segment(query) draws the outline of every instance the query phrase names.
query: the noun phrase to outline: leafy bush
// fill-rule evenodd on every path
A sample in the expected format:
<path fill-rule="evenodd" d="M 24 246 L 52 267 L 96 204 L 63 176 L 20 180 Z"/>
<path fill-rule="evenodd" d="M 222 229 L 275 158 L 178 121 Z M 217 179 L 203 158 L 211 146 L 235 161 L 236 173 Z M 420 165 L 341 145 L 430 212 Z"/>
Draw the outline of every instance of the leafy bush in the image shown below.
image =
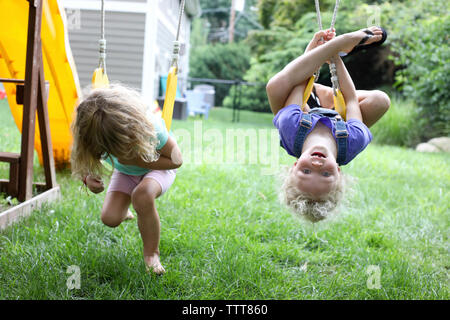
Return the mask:
<path fill-rule="evenodd" d="M 294 26 L 299 19 L 303 14 L 315 11 L 315 5 L 313 0 L 260 0 L 258 4 L 260 23 L 267 29 L 274 27 L 286 27 L 288 28 Z M 331 6 L 336 2 L 333 0 L 320 0 L 320 7 L 321 11 L 325 12 L 332 9 Z"/>
<path fill-rule="evenodd" d="M 450 20 L 450 4 L 446 1 L 416 1 L 415 6 L 405 7 L 401 15 L 395 14 L 391 17 L 402 29 L 392 44 L 392 48 L 395 53 L 392 58 L 402 69 L 396 73 L 396 84 L 405 96 L 413 100 L 417 106 L 420 117 L 419 125 L 422 139 L 428 139 L 440 135 L 450 135 L 450 109 L 449 105 L 450 95 L 449 89 L 450 77 L 450 52 L 449 48 Z"/>
<path fill-rule="evenodd" d="M 250 52 L 248 46 L 242 43 L 233 43 L 231 44 L 213 44 L 200 46 L 192 48 L 190 59 L 190 69 L 189 73 L 190 77 L 199 78 L 226 79 L 227 80 L 242 80 L 245 73 L 250 65 Z M 223 100 L 230 89 L 230 85 L 224 84 L 214 84 L 215 90 L 215 97 L 216 105 L 222 105 Z"/>
<path fill-rule="evenodd" d="M 265 89 L 265 85 L 272 76 L 284 68 L 284 66 L 304 52 L 305 49 L 315 32 L 315 14 L 311 12 L 303 16 L 297 23 L 294 31 L 284 27 L 274 27 L 270 30 L 256 31 L 252 32 L 247 40 L 247 42 L 253 55 L 251 61 L 251 65 L 244 77 L 244 81 L 255 82 L 262 84 L 257 86 L 246 86 L 242 91 L 240 109 L 262 112 L 270 112 L 270 108 Z M 325 83 L 329 82 L 329 73 L 328 68 L 325 64 L 321 69 L 319 83 Z M 234 91 L 231 91 L 229 95 L 224 102 L 224 106 L 228 107 L 232 107 L 233 103 Z M 324 17 L 329 17 L 328 12 Z"/>
<path fill-rule="evenodd" d="M 252 64 L 251 70 L 247 72 L 244 78 L 245 81 L 253 84 L 251 85 L 243 85 L 240 87 L 233 86 L 225 99 L 224 98 L 223 106 L 229 108 L 234 108 L 234 103 L 238 103 L 238 109 L 248 110 L 262 112 L 270 112 L 270 108 L 267 97 L 265 87 L 267 76 L 267 70 L 265 70 L 264 65 Z M 240 94 L 235 91 L 240 90 Z"/>

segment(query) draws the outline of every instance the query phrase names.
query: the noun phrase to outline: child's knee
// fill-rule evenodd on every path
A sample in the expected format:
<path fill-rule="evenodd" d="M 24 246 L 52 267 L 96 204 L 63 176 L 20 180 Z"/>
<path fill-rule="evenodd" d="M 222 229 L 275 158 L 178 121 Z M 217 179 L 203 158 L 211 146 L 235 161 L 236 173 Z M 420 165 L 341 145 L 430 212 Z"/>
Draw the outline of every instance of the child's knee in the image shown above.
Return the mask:
<path fill-rule="evenodd" d="M 385 112 L 389 109 L 391 102 L 389 96 L 384 92 L 379 90 L 375 90 L 373 94 L 374 94 L 374 99 L 377 106 L 377 107 L 381 109 Z"/>
<path fill-rule="evenodd" d="M 107 226 L 114 228 L 119 226 L 120 225 L 122 221 L 121 217 L 119 217 L 116 215 L 114 215 L 109 212 L 105 210 L 102 210 L 101 217 L 101 221 Z"/>
<path fill-rule="evenodd" d="M 154 207 L 155 205 L 156 194 L 150 190 L 145 189 L 147 188 L 142 188 L 136 187 L 131 196 L 131 198 L 132 204 L 135 209 L 137 213 L 144 211 L 147 209 Z"/>

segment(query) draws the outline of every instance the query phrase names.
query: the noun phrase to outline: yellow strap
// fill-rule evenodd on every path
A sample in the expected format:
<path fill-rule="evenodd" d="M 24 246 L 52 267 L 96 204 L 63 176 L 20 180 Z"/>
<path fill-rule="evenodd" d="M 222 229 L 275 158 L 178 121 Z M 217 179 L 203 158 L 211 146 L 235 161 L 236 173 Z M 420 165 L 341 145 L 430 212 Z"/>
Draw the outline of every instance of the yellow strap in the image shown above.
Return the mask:
<path fill-rule="evenodd" d="M 304 111 L 305 109 L 305 107 L 313 89 L 313 86 L 315 81 L 315 77 L 313 75 L 309 80 L 306 87 L 304 91 L 303 100 L 302 107 L 301 105 L 301 110 Z"/>
<path fill-rule="evenodd" d="M 167 79 L 166 90 L 165 98 L 162 113 L 162 118 L 164 119 L 167 129 L 170 130 L 171 126 L 172 119 L 175 100 L 176 95 L 177 83 L 177 68 L 174 66 L 172 66 L 169 71 Z"/>
<path fill-rule="evenodd" d="M 336 91 L 336 96 L 333 95 L 333 99 L 335 110 L 341 115 L 345 122 L 346 120 L 346 105 L 344 97 L 342 93 L 338 88 Z"/>
<path fill-rule="evenodd" d="M 102 71 L 104 71 L 103 68 L 96 68 L 94 71 L 92 78 L 92 87 L 95 88 L 104 88 L 109 86 L 109 80 L 107 74 Z"/>
<path fill-rule="evenodd" d="M 338 88 L 335 95 L 337 96 L 333 96 L 333 99 L 335 110 L 341 115 L 344 120 L 346 120 L 346 105 L 344 97 L 342 93 Z M 306 87 L 304 91 L 303 100 L 303 102 L 301 108 L 303 112 L 304 110 L 308 100 L 311 95 L 313 89 L 314 81 L 314 76 L 312 76 L 309 80 Z"/>

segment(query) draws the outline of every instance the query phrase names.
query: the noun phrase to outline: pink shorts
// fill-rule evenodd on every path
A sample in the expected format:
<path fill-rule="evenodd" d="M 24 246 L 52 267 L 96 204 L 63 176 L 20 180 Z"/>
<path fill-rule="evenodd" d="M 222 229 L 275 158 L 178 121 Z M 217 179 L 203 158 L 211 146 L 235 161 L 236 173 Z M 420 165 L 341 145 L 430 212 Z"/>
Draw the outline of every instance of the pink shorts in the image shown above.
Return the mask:
<path fill-rule="evenodd" d="M 129 175 L 122 173 L 118 170 L 114 170 L 108 188 L 107 192 L 119 191 L 127 194 L 131 196 L 133 190 L 143 179 L 148 178 L 152 178 L 160 184 L 162 190 L 161 195 L 165 193 L 173 183 L 175 179 L 176 175 L 176 170 L 153 170 L 148 173 L 144 175 L 138 176 Z"/>

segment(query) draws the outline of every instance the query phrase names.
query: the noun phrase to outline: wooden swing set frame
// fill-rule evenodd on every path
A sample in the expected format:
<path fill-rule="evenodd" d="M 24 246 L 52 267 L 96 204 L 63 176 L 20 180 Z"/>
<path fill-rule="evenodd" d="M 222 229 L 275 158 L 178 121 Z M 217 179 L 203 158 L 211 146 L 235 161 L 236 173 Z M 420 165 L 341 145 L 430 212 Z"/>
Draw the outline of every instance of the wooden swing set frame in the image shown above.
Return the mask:
<path fill-rule="evenodd" d="M 21 218 L 29 215 L 44 203 L 60 199 L 60 189 L 56 182 L 56 177 L 47 105 L 47 93 L 43 62 L 41 36 L 42 8 L 43 0 L 27 0 L 29 4 L 28 27 L 25 76 L 25 80 L 0 78 L 0 82 L 7 83 L 13 83 L 17 85 L 16 99 L 18 104 L 23 104 L 21 147 L 20 153 L 0 152 L 0 162 L 6 162 L 10 164 L 9 180 L 0 179 L 0 191 L 17 198 L 20 204 L 0 213 L 0 230 Z M 45 174 L 45 183 L 33 183 L 33 169 L 36 111 L 40 135 L 44 170 Z M 33 184 L 39 194 L 33 197 Z"/>

